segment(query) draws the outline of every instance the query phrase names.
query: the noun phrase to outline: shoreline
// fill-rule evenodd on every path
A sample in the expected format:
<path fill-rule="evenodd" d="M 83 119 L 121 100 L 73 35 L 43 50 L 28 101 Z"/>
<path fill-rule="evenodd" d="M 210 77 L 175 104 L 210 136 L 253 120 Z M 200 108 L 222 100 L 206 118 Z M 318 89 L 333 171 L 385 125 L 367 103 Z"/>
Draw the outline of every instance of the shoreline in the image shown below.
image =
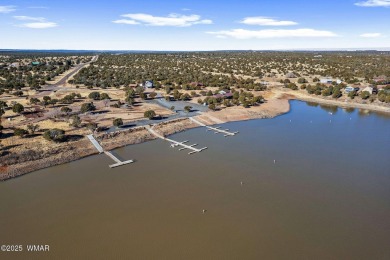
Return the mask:
<path fill-rule="evenodd" d="M 314 102 L 320 104 L 336 106 L 342 108 L 348 107 L 376 112 L 390 113 L 390 108 L 378 109 L 378 106 L 367 106 L 366 104 L 352 103 L 345 103 L 341 101 L 318 98 L 306 97 L 292 93 L 283 92 L 276 93 L 276 96 L 258 107 L 242 110 L 227 109 L 225 113 L 221 111 L 206 112 L 196 116 L 196 119 L 207 125 L 223 124 L 230 122 L 246 121 L 257 119 L 273 118 L 283 114 L 288 113 L 291 109 L 290 100 L 296 100 L 306 102 Z M 92 155 L 100 154 L 88 139 L 85 136 L 82 140 L 71 143 L 68 150 L 53 155 L 45 158 L 0 167 L 0 181 L 4 181 L 46 168 L 79 160 Z M 131 128 L 126 130 L 109 133 L 99 133 L 95 135 L 96 138 L 105 150 L 109 151 L 129 145 L 138 144 L 157 139 L 157 138 L 149 133 L 143 125 L 139 127 Z M 156 124 L 154 129 L 164 136 L 167 136 L 194 128 L 201 127 L 187 118 L 180 118 Z"/>

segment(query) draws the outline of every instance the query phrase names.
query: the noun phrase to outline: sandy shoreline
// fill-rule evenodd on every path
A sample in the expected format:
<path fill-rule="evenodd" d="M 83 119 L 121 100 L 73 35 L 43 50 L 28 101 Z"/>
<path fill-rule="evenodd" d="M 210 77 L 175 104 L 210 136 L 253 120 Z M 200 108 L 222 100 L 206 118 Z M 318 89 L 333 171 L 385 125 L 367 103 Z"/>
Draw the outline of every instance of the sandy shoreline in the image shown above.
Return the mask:
<path fill-rule="evenodd" d="M 290 107 L 289 100 L 293 99 L 341 107 L 350 107 L 375 111 L 380 112 L 390 113 L 390 108 L 367 104 L 349 103 L 333 100 L 328 100 L 302 95 L 298 93 L 287 91 L 274 91 L 266 103 L 261 105 L 246 109 L 239 107 L 230 107 L 220 111 L 203 113 L 195 118 L 206 125 L 222 124 L 228 122 L 267 118 L 272 118 L 290 111 Z M 16 177 L 45 168 L 81 159 L 89 156 L 98 154 L 98 152 L 85 136 L 84 138 L 70 144 L 66 151 L 55 153 L 47 157 L 36 160 L 28 161 L 7 166 L 0 167 L 0 181 L 2 181 Z M 111 133 L 99 133 L 95 136 L 104 149 L 108 151 L 133 144 L 137 144 L 156 139 L 156 137 L 152 135 L 142 126 Z M 181 118 L 156 124 L 154 128 L 156 131 L 165 136 L 184 131 L 188 129 L 200 127 L 187 118 Z"/>

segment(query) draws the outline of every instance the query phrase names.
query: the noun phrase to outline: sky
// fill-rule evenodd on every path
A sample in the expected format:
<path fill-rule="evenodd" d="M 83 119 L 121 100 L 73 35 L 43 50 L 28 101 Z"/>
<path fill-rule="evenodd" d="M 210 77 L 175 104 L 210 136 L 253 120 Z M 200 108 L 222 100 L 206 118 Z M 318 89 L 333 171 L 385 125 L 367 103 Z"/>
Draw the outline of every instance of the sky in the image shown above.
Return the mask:
<path fill-rule="evenodd" d="M 317 49 L 390 49 L 390 0 L 330 0 L 324 1 L 302 0 L 214 0 L 110 0 L 69 0 L 65 1 L 41 0 L 28 1 L 12 0 L 0 0 L 0 49 L 57 49 L 80 50 L 143 50 L 176 51 L 231 50 L 294 50 Z"/>

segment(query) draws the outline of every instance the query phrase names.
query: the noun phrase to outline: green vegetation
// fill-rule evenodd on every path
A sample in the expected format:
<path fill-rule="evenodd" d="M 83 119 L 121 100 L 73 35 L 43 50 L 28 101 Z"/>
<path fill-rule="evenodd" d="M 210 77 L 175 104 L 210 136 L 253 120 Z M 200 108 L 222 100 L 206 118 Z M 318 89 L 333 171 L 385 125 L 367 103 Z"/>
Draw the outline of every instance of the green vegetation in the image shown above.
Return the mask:
<path fill-rule="evenodd" d="M 121 118 L 117 118 L 113 120 L 113 125 L 117 127 L 119 127 L 123 125 L 123 120 Z"/>
<path fill-rule="evenodd" d="M 12 110 L 14 113 L 18 113 L 19 114 L 23 112 L 24 110 L 24 106 L 18 103 L 17 103 L 12 106 Z"/>
<path fill-rule="evenodd" d="M 81 113 L 84 113 L 96 110 L 96 109 L 95 105 L 91 102 L 92 103 L 86 103 L 82 104 L 81 109 L 80 108 Z"/>
<path fill-rule="evenodd" d="M 81 127 L 81 124 L 82 122 L 79 116 L 77 115 L 73 115 L 70 119 L 70 126 L 76 127 L 77 128 Z"/>
<path fill-rule="evenodd" d="M 17 136 L 23 137 L 27 135 L 28 133 L 28 131 L 24 129 L 19 128 L 15 128 L 14 131 L 14 135 Z"/>
<path fill-rule="evenodd" d="M 47 140 L 55 142 L 62 142 L 66 141 L 66 137 L 65 132 L 64 130 L 55 128 L 55 129 L 46 130 L 43 135 L 43 137 Z"/>
<path fill-rule="evenodd" d="M 36 125 L 32 124 L 28 124 L 27 127 L 28 130 L 30 134 L 34 134 L 37 130 L 38 132 L 39 126 L 40 125 L 34 124 Z"/>
<path fill-rule="evenodd" d="M 53 80 L 57 76 L 65 72 L 80 62 L 86 62 L 91 60 L 91 56 L 79 55 L 75 56 L 57 53 L 37 53 L 8 52 L 4 53 L 0 53 L 0 64 L 0 90 L 3 91 L 10 92 L 14 90 L 16 95 L 24 95 L 20 91 L 21 88 L 26 87 L 35 90 L 39 89 L 49 81 Z M 32 65 L 33 60 L 39 62 L 39 65 Z"/>
<path fill-rule="evenodd" d="M 191 106 L 185 106 L 184 109 L 187 113 L 191 112 L 192 108 Z"/>
<path fill-rule="evenodd" d="M 151 120 L 152 119 L 156 116 L 156 114 L 154 110 L 148 110 L 144 112 L 144 117 L 145 117 Z"/>

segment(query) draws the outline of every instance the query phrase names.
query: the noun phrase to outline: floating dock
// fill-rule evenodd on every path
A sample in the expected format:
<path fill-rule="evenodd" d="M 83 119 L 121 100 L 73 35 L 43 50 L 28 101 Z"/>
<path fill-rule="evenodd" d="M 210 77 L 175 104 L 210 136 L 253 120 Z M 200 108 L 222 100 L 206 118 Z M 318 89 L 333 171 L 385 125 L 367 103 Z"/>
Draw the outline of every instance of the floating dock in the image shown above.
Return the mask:
<path fill-rule="evenodd" d="M 117 163 L 108 166 L 111 168 L 113 168 L 135 162 L 132 160 L 122 161 L 120 160 L 113 154 L 109 151 L 104 151 L 104 149 L 102 147 L 94 137 L 91 133 L 91 135 L 87 135 L 88 138 L 91 142 L 96 148 L 99 152 L 99 153 L 103 153 L 103 152 L 109 157 Z"/>
<path fill-rule="evenodd" d="M 180 142 L 167 138 L 159 134 L 155 131 L 149 126 L 145 126 L 148 131 L 154 135 L 159 138 L 167 141 L 171 143 L 171 147 L 173 148 L 177 147 L 181 147 L 179 150 L 179 151 L 187 149 L 191 151 L 191 152 L 187 153 L 190 155 L 196 153 L 198 153 L 208 148 L 206 147 L 205 147 L 198 149 L 193 146 L 196 146 L 197 144 L 188 145 L 184 144 L 188 142 L 188 140 Z"/>
<path fill-rule="evenodd" d="M 208 126 L 195 119 L 191 117 L 189 117 L 190 120 L 197 124 L 201 126 L 203 126 L 207 128 L 207 131 L 214 131 L 215 134 L 221 133 L 224 134 L 224 137 L 233 136 L 239 133 L 238 131 L 236 132 L 228 132 L 231 130 L 227 129 L 220 129 L 220 127 L 214 127 Z"/>
<path fill-rule="evenodd" d="M 111 168 L 113 168 L 121 166 L 127 164 L 135 162 L 132 160 L 122 161 L 120 160 L 110 152 L 108 151 L 103 152 L 117 163 L 110 165 L 108 166 Z"/>

